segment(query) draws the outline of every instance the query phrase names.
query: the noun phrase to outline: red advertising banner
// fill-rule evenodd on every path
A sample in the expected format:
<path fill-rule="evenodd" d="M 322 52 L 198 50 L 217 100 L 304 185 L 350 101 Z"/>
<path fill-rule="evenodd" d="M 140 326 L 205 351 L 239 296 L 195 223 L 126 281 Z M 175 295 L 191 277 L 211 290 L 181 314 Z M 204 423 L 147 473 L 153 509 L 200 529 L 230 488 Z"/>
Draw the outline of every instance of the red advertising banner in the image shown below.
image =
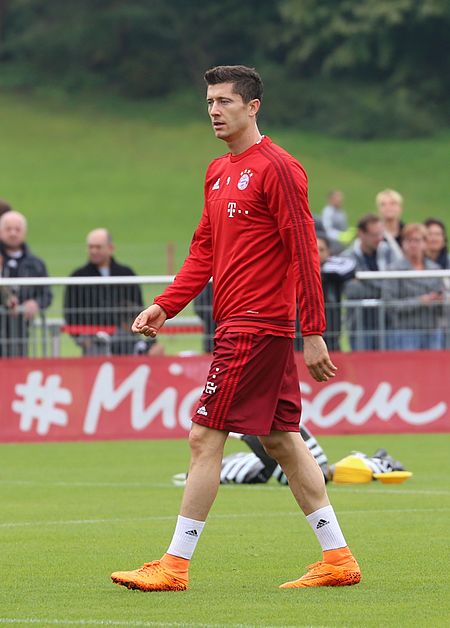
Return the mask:
<path fill-rule="evenodd" d="M 208 373 L 210 356 L 148 358 L 131 356 L 111 359 L 99 358 L 44 359 L 40 360 L 8 359 L 0 360 L 0 442 L 24 442 L 148 438 L 178 438 L 186 436 Z M 303 406 L 302 420 L 317 434 L 401 433 L 406 432 L 450 432 L 450 352 L 421 351 L 417 352 L 391 352 L 335 354 L 333 358 L 339 369 L 336 378 L 326 383 L 317 383 L 308 375 L 301 353 L 297 359 Z"/>

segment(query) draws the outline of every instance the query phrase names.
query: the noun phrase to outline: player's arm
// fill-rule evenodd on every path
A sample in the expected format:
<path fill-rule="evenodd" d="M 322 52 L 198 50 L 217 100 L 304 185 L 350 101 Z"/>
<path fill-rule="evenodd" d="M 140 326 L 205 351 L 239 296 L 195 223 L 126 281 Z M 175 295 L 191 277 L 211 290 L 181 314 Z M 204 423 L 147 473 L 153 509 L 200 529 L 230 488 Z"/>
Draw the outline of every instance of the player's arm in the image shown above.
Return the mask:
<path fill-rule="evenodd" d="M 320 271 L 320 266 L 314 222 L 309 207 L 307 193 L 307 175 L 297 161 L 285 159 L 275 168 L 267 170 L 264 187 L 267 203 L 277 223 L 279 232 L 293 268 L 297 292 L 302 334 L 304 341 L 304 359 L 309 372 L 316 381 L 325 381 L 334 376 L 336 368 L 330 359 L 326 345 L 322 337 L 326 327 L 324 303 Z"/>

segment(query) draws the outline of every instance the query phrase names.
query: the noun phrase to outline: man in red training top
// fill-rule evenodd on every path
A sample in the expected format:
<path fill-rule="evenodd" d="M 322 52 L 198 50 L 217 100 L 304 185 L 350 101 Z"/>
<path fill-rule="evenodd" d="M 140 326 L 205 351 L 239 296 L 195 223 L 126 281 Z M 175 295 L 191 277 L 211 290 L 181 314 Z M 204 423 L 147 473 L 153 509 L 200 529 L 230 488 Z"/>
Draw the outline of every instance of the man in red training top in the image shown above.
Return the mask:
<path fill-rule="evenodd" d="M 304 360 L 315 381 L 326 381 L 335 375 L 336 368 L 331 361 L 323 337 L 325 322 L 319 260 L 313 219 L 308 206 L 306 172 L 293 157 L 258 131 L 257 121 L 264 86 L 256 70 L 241 66 L 220 66 L 206 71 L 208 111 L 216 137 L 226 142 L 230 152 L 212 162 L 206 172 L 203 213 L 192 240 L 189 253 L 173 284 L 136 318 L 131 330 L 154 337 L 167 319 L 175 316 L 203 289 L 212 276 L 214 283 L 213 315 L 217 325 L 213 358 L 206 384 L 196 410 L 190 435 L 191 460 L 180 512 L 171 544 L 162 558 L 133 571 L 112 573 L 112 581 L 129 588 L 147 591 L 187 589 L 189 563 L 218 490 L 224 445 L 229 432 L 257 435 L 268 453 L 279 462 L 288 479 L 290 489 L 315 533 L 323 551 L 323 560 L 314 564 L 300 579 L 284 583 L 281 588 L 352 585 L 360 581 L 360 570 L 347 545 L 327 496 L 323 475 L 299 433 L 301 405 L 298 379 L 293 350 L 296 310 L 298 304 L 304 345 Z"/>

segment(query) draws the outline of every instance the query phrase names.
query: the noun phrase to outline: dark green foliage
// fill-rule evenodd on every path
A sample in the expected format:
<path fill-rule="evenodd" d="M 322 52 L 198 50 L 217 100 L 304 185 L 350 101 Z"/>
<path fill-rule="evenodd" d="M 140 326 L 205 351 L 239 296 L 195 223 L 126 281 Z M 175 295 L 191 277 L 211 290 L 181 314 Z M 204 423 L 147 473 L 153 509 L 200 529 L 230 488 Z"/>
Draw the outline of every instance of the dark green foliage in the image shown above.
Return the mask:
<path fill-rule="evenodd" d="M 339 80 L 327 78 L 312 78 L 293 81 L 278 71 L 276 76 L 271 76 L 269 71 L 269 78 L 263 114 L 265 121 L 272 126 L 294 126 L 300 129 L 307 129 L 320 132 L 325 130 L 331 135 L 351 138 L 368 139 L 379 137 L 390 137 L 401 138 L 426 136 L 433 132 L 442 122 L 438 107 L 421 107 L 413 92 L 404 87 L 390 88 L 386 85 L 359 81 Z"/>
<path fill-rule="evenodd" d="M 308 127 L 340 135 L 362 138 L 391 135 L 403 137 L 427 134 L 439 128 L 450 101 L 450 57 L 446 52 L 446 42 L 450 24 L 450 5 L 444 0 L 325 0 L 319 3 L 314 0 L 224 0 L 220 3 L 197 0 L 6 0 L 0 0 L 0 85 L 33 88 L 42 85 L 52 85 L 67 91 L 95 88 L 119 93 L 131 98 L 154 98 L 190 88 L 203 89 L 203 71 L 212 65 L 240 63 L 257 66 L 278 102 L 268 98 L 272 108 L 270 117 L 284 124 L 296 123 L 299 114 Z"/>

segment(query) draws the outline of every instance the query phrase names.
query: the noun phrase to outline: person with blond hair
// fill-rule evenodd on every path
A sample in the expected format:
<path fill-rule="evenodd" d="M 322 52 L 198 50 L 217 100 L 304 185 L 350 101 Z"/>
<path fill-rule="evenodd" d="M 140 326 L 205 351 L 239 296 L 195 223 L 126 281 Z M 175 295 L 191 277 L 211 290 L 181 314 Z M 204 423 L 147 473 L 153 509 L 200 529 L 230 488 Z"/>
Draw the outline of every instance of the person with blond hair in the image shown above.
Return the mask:
<path fill-rule="evenodd" d="M 402 255 L 401 245 L 402 235 L 402 231 L 404 223 L 401 219 L 403 208 L 403 197 L 398 191 L 391 189 L 385 189 L 378 193 L 375 200 L 378 213 L 382 221 L 384 229 L 384 238 L 390 247 L 395 258 L 401 259 Z"/>

